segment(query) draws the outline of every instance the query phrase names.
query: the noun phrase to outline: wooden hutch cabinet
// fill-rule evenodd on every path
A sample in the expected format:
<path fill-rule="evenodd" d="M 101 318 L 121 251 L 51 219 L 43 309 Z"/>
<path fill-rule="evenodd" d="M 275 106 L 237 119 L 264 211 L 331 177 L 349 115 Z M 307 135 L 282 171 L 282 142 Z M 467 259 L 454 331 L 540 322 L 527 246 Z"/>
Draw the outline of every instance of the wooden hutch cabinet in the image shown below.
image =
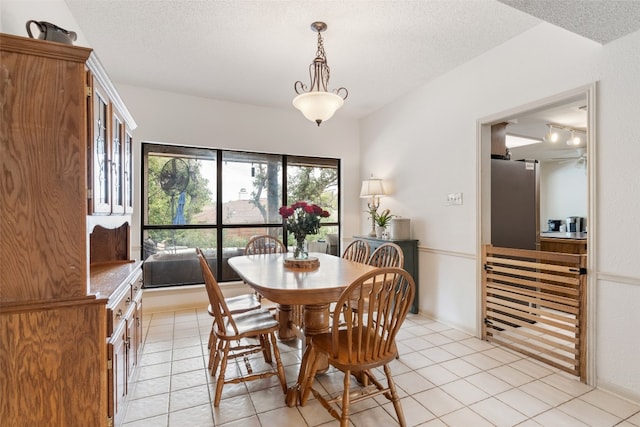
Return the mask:
<path fill-rule="evenodd" d="M 91 49 L 52 42 L 0 34 L 0 328 L 0 425 L 14 426 L 57 425 L 109 426 L 117 420 L 142 345 L 142 309 L 141 262 L 130 259 L 130 228 L 133 190 L 132 173 L 132 131 L 136 125 Z"/>

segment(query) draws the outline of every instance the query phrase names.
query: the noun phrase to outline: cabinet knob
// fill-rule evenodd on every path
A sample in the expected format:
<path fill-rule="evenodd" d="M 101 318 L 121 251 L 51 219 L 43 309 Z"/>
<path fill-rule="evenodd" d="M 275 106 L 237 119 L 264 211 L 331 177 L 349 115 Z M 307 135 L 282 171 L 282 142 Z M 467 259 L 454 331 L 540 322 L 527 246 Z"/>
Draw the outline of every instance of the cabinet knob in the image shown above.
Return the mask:
<path fill-rule="evenodd" d="M 123 314 L 122 311 L 122 309 L 118 309 L 118 311 L 116 313 L 116 317 L 117 319 L 121 319 Z"/>
<path fill-rule="evenodd" d="M 126 301 L 125 302 L 126 305 L 129 305 L 131 302 L 131 297 L 127 297 Z"/>

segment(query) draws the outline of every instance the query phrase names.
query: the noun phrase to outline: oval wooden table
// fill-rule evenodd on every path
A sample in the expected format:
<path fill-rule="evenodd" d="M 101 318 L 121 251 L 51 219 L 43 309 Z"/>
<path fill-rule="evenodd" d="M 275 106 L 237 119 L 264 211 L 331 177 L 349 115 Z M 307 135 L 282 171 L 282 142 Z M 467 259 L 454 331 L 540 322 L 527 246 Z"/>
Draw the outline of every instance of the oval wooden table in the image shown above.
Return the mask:
<path fill-rule="evenodd" d="M 290 268 L 284 265 L 284 257 L 291 257 L 291 254 L 262 254 L 232 257 L 228 260 L 229 264 L 245 282 L 266 298 L 282 306 L 277 318 L 285 329 L 289 324 L 290 306 L 301 304 L 304 308 L 303 332 L 307 344 L 302 359 L 297 383 L 288 389 L 286 400 L 287 406 L 294 406 L 299 403 L 300 389 L 307 374 L 307 362 L 309 338 L 316 334 L 328 332 L 330 319 L 329 307 L 332 302 L 336 302 L 344 289 L 361 275 L 375 269 L 375 267 L 343 259 L 329 254 L 311 253 L 310 256 L 317 257 L 320 263 L 317 269 Z"/>

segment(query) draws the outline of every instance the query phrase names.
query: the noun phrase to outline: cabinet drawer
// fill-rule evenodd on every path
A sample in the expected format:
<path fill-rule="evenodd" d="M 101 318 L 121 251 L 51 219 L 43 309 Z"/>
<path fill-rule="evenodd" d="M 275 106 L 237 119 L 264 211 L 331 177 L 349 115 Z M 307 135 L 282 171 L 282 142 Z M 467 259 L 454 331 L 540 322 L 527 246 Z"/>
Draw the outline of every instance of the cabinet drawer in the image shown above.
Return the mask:
<path fill-rule="evenodd" d="M 107 306 L 107 337 L 111 336 L 114 330 L 116 330 L 124 320 L 129 308 L 132 303 L 131 288 L 130 286 L 123 286 L 119 291 L 117 295 L 112 295 Z"/>

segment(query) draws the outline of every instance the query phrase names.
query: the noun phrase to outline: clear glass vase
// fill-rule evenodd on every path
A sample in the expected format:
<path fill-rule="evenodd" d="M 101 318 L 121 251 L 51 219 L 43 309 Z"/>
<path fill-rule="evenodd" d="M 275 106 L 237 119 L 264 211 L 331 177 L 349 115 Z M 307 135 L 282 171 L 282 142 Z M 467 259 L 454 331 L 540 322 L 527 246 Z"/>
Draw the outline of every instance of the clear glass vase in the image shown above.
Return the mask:
<path fill-rule="evenodd" d="M 306 238 L 306 236 L 303 237 L 296 240 L 296 244 L 294 250 L 294 259 L 303 260 L 309 259 L 308 258 L 308 244 Z"/>

